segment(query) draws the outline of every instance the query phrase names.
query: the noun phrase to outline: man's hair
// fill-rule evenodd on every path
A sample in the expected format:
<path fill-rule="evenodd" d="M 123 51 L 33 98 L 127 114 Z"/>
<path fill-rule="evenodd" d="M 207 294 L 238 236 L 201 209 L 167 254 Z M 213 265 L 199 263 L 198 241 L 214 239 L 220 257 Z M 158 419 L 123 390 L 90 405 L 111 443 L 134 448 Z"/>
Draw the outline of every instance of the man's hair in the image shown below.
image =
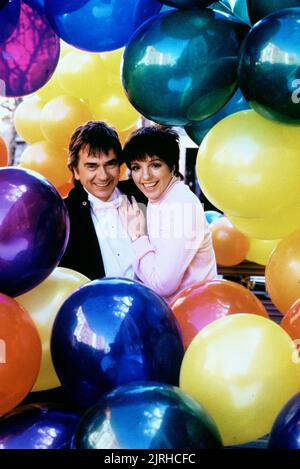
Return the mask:
<path fill-rule="evenodd" d="M 154 126 L 146 126 L 138 129 L 131 133 L 125 144 L 123 151 L 123 158 L 129 169 L 132 161 L 135 160 L 140 161 L 145 160 L 147 155 L 151 157 L 155 155 L 157 156 L 166 163 L 171 171 L 174 169 L 174 176 L 181 176 L 179 172 L 179 158 L 180 154 L 179 141 L 179 135 L 173 129 Z"/>
<path fill-rule="evenodd" d="M 110 150 L 114 150 L 120 165 L 123 161 L 122 156 L 122 149 L 117 132 L 113 128 L 108 126 L 105 122 L 99 121 L 90 121 L 85 124 L 76 128 L 71 137 L 69 147 L 68 167 L 74 175 L 74 168 L 76 168 L 78 164 L 80 150 L 86 146 L 90 154 L 97 152 L 103 152 L 108 154 Z"/>

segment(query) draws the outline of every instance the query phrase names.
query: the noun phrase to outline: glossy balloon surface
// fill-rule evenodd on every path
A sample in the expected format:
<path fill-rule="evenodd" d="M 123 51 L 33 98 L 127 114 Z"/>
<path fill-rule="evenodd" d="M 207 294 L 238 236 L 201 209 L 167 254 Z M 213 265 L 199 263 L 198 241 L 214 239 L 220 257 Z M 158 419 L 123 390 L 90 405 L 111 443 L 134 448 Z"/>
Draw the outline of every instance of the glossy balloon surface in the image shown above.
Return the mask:
<path fill-rule="evenodd" d="M 300 449 L 300 393 L 298 393 L 288 401 L 281 410 L 276 419 L 272 427 L 269 437 L 268 448 L 271 449 Z"/>
<path fill-rule="evenodd" d="M 79 424 L 74 437 L 73 446 L 78 449 L 103 449 L 108 448 L 133 449 L 172 449 L 181 448 L 186 450 L 195 448 L 202 449 L 222 448 L 221 439 L 217 427 L 203 408 L 190 398 L 187 394 L 175 387 L 154 383 L 145 383 L 123 386 L 113 391 L 104 397 L 84 415 Z"/>
<path fill-rule="evenodd" d="M 300 7 L 300 0 L 245 0 L 247 4 L 249 14 L 252 24 L 254 24 L 261 19 L 270 14 L 278 10 L 286 8 L 295 7 Z"/>
<path fill-rule="evenodd" d="M 19 168 L 0 168 L 0 291 L 12 296 L 17 296 L 29 290 L 45 279 L 58 264 L 63 254 L 69 234 L 69 222 L 67 210 L 61 198 L 53 186 L 44 178 L 37 173 Z"/>
<path fill-rule="evenodd" d="M 18 23 L 20 14 L 20 0 L 5 0 L 1 2 L 0 17 L 0 43 L 4 42 L 12 33 L 16 27 Z"/>
<path fill-rule="evenodd" d="M 183 344 L 176 320 L 166 303 L 150 289 L 135 281 L 116 278 L 107 278 L 91 282 L 83 286 L 69 297 L 59 311 L 53 326 L 51 342 L 51 350 L 54 367 L 62 384 L 74 400 L 83 407 L 89 407 L 104 393 L 117 386 L 139 380 L 153 380 L 171 384 L 178 384 L 179 371 L 183 355 Z"/>

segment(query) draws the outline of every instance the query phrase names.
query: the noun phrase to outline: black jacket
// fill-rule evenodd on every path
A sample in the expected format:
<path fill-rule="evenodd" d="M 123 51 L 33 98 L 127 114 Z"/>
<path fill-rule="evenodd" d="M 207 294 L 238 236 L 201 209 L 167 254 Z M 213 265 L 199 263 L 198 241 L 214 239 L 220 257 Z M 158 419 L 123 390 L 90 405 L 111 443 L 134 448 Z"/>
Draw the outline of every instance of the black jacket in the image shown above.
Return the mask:
<path fill-rule="evenodd" d="M 70 192 L 67 198 L 64 200 L 68 210 L 70 221 L 70 234 L 66 250 L 58 266 L 72 269 L 83 274 L 92 280 L 98 278 L 105 276 L 104 268 L 101 251 L 96 233 L 90 211 L 90 205 L 87 192 L 84 189 L 81 184 L 76 181 L 75 186 Z M 121 181 L 118 185 L 119 190 L 129 198 L 133 195 L 137 201 L 146 205 L 147 200 L 131 179 L 126 181 Z"/>

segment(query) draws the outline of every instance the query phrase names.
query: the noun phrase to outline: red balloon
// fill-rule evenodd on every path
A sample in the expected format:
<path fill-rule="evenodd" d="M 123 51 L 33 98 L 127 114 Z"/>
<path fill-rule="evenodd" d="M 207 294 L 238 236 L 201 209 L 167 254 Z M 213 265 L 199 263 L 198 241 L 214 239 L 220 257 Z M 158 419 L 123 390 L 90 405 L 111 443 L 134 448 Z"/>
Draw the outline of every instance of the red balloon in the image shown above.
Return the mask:
<path fill-rule="evenodd" d="M 7 145 L 3 138 L 0 135 L 0 167 L 7 166 L 9 161 L 9 154 Z"/>
<path fill-rule="evenodd" d="M 227 280 L 213 280 L 197 284 L 182 291 L 175 299 L 170 306 L 179 323 L 183 336 L 184 346 L 187 348 L 195 336 L 207 325 L 215 320 L 230 314 L 245 313 L 256 314 L 264 317 L 269 318 L 267 311 L 263 305 L 252 292 L 241 285 Z"/>
<path fill-rule="evenodd" d="M 29 315 L 19 303 L 6 295 L 0 294 L 0 416 L 11 410 L 21 402 L 30 391 L 37 377 L 39 371 L 41 359 L 41 344 L 38 332 L 32 320 Z"/>
<path fill-rule="evenodd" d="M 280 325 L 289 335 L 295 342 L 295 343 L 300 353 L 300 299 L 298 299 L 289 309 L 285 315 L 280 323 Z"/>

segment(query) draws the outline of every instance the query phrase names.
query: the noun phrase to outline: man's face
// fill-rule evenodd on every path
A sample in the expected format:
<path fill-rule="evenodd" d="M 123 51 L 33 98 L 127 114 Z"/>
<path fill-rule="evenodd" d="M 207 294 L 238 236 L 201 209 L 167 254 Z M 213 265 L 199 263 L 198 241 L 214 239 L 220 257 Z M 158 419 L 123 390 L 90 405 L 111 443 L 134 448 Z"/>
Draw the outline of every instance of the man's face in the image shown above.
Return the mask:
<path fill-rule="evenodd" d="M 74 168 L 74 173 L 75 179 L 80 181 L 87 191 L 99 199 L 104 202 L 108 200 L 112 194 L 119 181 L 120 173 L 120 167 L 114 150 L 109 150 L 108 154 L 101 152 L 97 152 L 89 154 L 89 147 L 85 145 L 79 152 L 79 156 L 77 168 Z"/>

